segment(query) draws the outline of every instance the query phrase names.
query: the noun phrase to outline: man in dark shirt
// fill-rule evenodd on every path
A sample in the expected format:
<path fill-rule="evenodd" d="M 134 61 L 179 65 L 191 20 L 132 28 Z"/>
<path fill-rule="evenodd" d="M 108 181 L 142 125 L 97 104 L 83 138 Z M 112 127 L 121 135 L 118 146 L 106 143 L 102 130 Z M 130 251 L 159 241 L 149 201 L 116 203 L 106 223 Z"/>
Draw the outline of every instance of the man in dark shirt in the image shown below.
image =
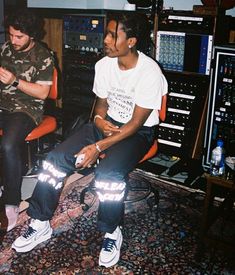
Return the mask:
<path fill-rule="evenodd" d="M 44 110 L 44 101 L 48 95 L 52 83 L 53 59 L 51 52 L 39 42 L 42 35 L 43 27 L 41 19 L 27 9 L 18 10 L 6 17 L 5 26 L 9 36 L 9 40 L 4 44 L 0 50 L 0 128 L 3 132 L 1 143 L 3 166 L 3 194 L 2 196 L 5 208 L 1 214 L 1 229 L 10 230 L 16 225 L 21 197 L 22 169 L 23 165 L 22 150 L 26 137 L 41 120 Z M 2 216 L 6 217 L 6 223 L 3 221 Z"/>

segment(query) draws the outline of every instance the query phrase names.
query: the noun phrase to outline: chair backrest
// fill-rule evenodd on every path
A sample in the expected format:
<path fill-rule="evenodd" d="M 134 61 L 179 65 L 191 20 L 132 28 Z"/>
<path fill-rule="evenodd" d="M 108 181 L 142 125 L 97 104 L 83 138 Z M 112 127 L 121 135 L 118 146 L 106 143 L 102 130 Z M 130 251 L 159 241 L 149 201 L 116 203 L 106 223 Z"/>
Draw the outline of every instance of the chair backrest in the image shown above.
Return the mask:
<path fill-rule="evenodd" d="M 56 68 L 54 66 L 53 74 L 52 85 L 51 85 L 49 93 L 48 98 L 55 100 L 57 99 L 58 93 L 58 72 Z"/>
<path fill-rule="evenodd" d="M 166 117 L 167 105 L 167 94 L 163 95 L 162 98 L 161 109 L 159 111 L 159 117 L 160 121 L 165 121 Z"/>

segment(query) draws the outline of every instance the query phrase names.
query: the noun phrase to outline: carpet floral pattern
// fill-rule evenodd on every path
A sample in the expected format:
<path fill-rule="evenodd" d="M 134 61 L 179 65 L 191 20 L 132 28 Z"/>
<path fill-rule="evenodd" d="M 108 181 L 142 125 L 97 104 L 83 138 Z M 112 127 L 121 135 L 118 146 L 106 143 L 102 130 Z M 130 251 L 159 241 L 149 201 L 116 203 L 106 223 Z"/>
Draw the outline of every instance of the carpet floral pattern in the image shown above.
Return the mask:
<path fill-rule="evenodd" d="M 46 242 L 37 246 L 33 251 L 26 253 L 17 253 L 11 249 L 11 243 L 28 225 L 28 217 L 26 213 L 21 213 L 21 220 L 16 228 L 4 236 L 0 248 L 0 274 L 19 274 L 23 275 L 40 274 L 93 274 L 142 274 L 235 274 L 235 270 L 230 261 L 220 252 L 207 250 L 200 260 L 196 258 L 198 235 L 204 197 L 202 193 L 193 192 L 170 185 L 140 171 L 136 171 L 131 174 L 131 180 L 150 180 L 159 191 L 160 197 L 159 204 L 150 211 L 146 200 L 141 202 L 129 203 L 126 206 L 125 218 L 123 228 L 124 239 L 122 248 L 120 261 L 112 268 L 98 267 L 98 259 L 103 235 L 96 230 L 96 217 L 98 203 L 96 199 L 90 209 L 85 213 L 78 203 L 80 191 L 92 180 L 92 175 L 86 176 L 64 188 L 57 211 L 51 223 L 54 230 L 52 238 Z M 91 203 L 93 199 L 92 194 L 86 199 Z"/>

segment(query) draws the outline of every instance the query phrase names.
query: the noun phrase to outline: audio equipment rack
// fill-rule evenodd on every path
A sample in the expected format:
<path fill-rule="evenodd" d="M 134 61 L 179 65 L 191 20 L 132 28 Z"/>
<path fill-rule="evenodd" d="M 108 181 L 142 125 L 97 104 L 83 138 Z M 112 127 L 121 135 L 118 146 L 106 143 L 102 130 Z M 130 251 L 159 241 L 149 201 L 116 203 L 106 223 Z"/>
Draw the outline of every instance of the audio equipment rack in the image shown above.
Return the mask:
<path fill-rule="evenodd" d="M 190 12 L 166 11 L 160 14 L 158 20 L 158 28 L 156 34 L 156 59 L 162 66 L 168 81 L 168 96 L 166 120 L 157 127 L 157 134 L 160 152 L 177 157 L 181 160 L 168 169 L 167 175 L 172 176 L 182 171 L 188 172 L 188 177 L 187 182 L 190 183 L 194 180 L 196 176 L 203 172 L 201 162 L 195 152 L 199 152 L 200 158 L 202 154 L 203 150 L 198 136 L 202 136 L 201 132 L 202 122 L 208 94 L 210 81 L 209 77 L 211 66 L 211 60 L 215 36 L 223 38 L 226 32 L 225 29 L 223 35 L 217 32 L 216 29 L 218 22 L 214 16 L 202 15 L 196 15 Z"/>
<path fill-rule="evenodd" d="M 103 40 L 105 24 L 105 15 L 101 14 L 69 14 L 63 16 L 63 79 L 64 85 L 62 99 L 62 122 L 63 134 L 67 131 L 75 120 L 80 116 L 89 118 L 95 97 L 95 94 L 92 92 L 94 76 L 94 65 L 99 59 L 103 57 Z"/>
<path fill-rule="evenodd" d="M 202 164 L 205 170 L 208 171 L 210 164 L 210 159 L 212 150 L 216 145 L 217 138 L 223 138 L 225 151 L 226 156 L 235 156 L 235 46 L 229 45 L 225 46 L 216 46 L 213 53 L 214 59 L 211 77 L 210 91 L 209 95 L 207 116 L 206 125 L 206 131 L 204 143 L 204 152 Z"/>

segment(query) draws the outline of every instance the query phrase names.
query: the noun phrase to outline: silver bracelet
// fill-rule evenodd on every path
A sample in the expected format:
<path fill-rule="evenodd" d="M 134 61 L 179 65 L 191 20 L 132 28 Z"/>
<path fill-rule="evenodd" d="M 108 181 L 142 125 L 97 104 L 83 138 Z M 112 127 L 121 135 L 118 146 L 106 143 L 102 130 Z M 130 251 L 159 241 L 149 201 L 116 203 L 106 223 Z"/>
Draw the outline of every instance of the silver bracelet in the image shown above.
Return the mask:
<path fill-rule="evenodd" d="M 99 118 L 103 120 L 103 118 L 99 115 L 95 115 L 93 121 L 95 124 L 96 119 Z"/>
<path fill-rule="evenodd" d="M 101 153 L 102 151 L 97 143 L 95 143 L 95 146 L 98 152 Z"/>

